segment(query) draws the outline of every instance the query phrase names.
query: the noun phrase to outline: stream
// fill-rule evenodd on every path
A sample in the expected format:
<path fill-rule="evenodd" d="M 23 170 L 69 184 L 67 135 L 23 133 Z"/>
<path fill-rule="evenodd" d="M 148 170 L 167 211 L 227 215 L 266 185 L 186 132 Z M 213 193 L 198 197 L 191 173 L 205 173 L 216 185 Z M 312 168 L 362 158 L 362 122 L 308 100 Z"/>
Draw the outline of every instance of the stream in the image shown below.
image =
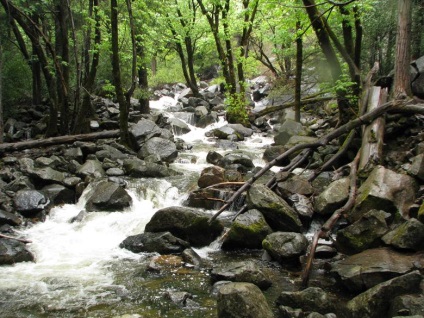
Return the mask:
<path fill-rule="evenodd" d="M 146 224 L 157 210 L 169 206 L 182 205 L 189 192 L 197 187 L 197 179 L 201 171 L 207 166 L 206 155 L 213 148 L 222 154 L 230 150 L 216 149 L 215 140 L 205 138 L 205 131 L 226 124 L 223 118 L 217 123 L 202 130 L 190 125 L 191 132 L 177 137 L 182 139 L 193 148 L 180 153 L 172 168 L 184 173 L 179 176 L 160 179 L 138 179 L 128 180 L 127 192 L 133 197 L 133 205 L 124 212 L 115 213 L 99 212 L 87 214 L 81 222 L 71 222 L 83 209 L 91 189 L 89 185 L 76 205 L 66 205 L 52 209 L 46 221 L 20 230 L 19 235 L 33 242 L 27 246 L 37 259 L 35 263 L 19 263 L 12 266 L 2 266 L 0 270 L 0 318 L 36 317 L 124 317 L 128 318 L 145 317 L 216 317 L 216 300 L 211 291 L 210 277 L 207 270 L 179 267 L 157 273 L 147 270 L 153 254 L 135 254 L 127 250 L 119 248 L 119 244 L 128 236 L 142 233 Z M 245 141 L 238 143 L 239 148 L 248 152 L 256 166 L 263 166 L 262 155 L 264 146 L 272 142 L 271 138 L 255 135 Z M 193 300 L 196 306 L 180 307 L 163 296 L 170 291 L 187 291 L 193 295 Z M 215 242 L 209 246 L 195 251 L 204 258 L 213 261 L 220 245 Z M 160 111 L 174 101 L 166 98 L 151 104 L 152 109 Z M 234 259 L 244 256 L 234 254 L 220 257 L 230 257 Z M 270 268 L 270 272 L 279 270 Z"/>

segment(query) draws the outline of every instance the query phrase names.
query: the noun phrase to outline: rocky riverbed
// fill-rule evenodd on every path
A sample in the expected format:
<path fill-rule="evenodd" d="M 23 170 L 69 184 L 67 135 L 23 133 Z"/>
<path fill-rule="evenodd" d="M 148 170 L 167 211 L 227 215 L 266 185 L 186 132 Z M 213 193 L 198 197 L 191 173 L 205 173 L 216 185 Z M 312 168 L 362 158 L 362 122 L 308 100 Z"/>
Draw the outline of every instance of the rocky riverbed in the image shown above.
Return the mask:
<path fill-rule="evenodd" d="M 422 116 L 388 115 L 385 139 L 384 162 L 360 177 L 358 193 L 354 208 L 337 223 L 328 240 L 320 240 L 307 289 L 301 288 L 301 274 L 314 232 L 337 209 L 344 205 L 349 196 L 349 180 L 345 170 L 323 171 L 313 182 L 309 179 L 315 169 L 339 150 L 336 142 L 319 148 L 308 162 L 291 172 L 279 171 L 291 161 L 282 162 L 263 176 L 232 206 L 231 210 L 211 223 L 210 217 L 236 189 L 264 165 L 294 145 L 312 141 L 326 133 L 330 127 L 331 115 L 321 104 L 304 110 L 301 123 L 294 122 L 291 110 L 256 119 L 250 128 L 224 122 L 223 96 L 218 86 L 203 85 L 202 98 L 193 97 L 183 84 L 165 87 L 154 93 L 170 103 L 145 116 L 134 110 L 130 115 L 130 135 L 137 147 L 134 151 L 126 149 L 113 139 L 96 140 L 2 154 L 0 161 L 0 234 L 19 238 L 22 229 L 44 222 L 54 207 L 77 203 L 84 192 L 84 206 L 68 221 L 73 224 L 82 223 L 96 213 L 114 213 L 130 209 L 135 199 L 131 191 L 131 184 L 140 180 L 171 180 L 185 196 L 172 205 L 158 207 L 146 222 L 144 229 L 121 240 L 117 245 L 128 252 L 143 256 L 146 261 L 136 280 L 145 281 L 149 275 L 172 278 L 177 274 L 181 282 L 188 278 L 195 282 L 191 286 L 180 284 L 157 296 L 168 310 L 163 316 L 217 317 L 387 317 L 424 315 L 424 304 L 422 276 L 424 263 L 424 137 Z M 43 114 L 41 106 L 38 111 L 22 108 L 18 119 L 8 119 L 5 128 L 9 141 L 17 141 L 25 136 L 43 133 Z M 37 254 L 27 244 L 12 239 L 0 238 L 0 263 L 4 269 L 20 262 L 37 262 Z M 117 128 L 118 106 L 110 100 L 98 97 L 95 101 L 99 120 L 91 122 L 93 131 Z M 260 78 L 252 83 L 252 95 L 261 100 L 261 107 L 272 104 L 266 97 L 266 80 Z M 338 167 L 353 160 L 354 147 L 335 163 Z M 204 129 L 203 139 L 183 138 L 197 128 Z M 33 317 L 53 317 L 57 312 L 44 307 Z M 98 316 L 128 317 L 125 311 L 100 312 Z M 68 312 L 66 317 L 86 317 L 79 310 Z M 271 177 L 276 179 L 273 191 L 265 186 Z M 126 270 L 116 275 L 119 282 L 125 282 Z M 144 317 L 132 308 L 126 312 L 133 317 Z M 233 219 L 236 211 L 243 206 L 247 211 Z M 184 313 L 168 308 L 194 309 Z M 145 317 L 154 317 L 159 313 L 153 310 Z M 12 317 L 10 307 L 3 317 Z M 135 302 L 138 295 L 126 295 Z M 204 250 L 211 252 L 205 257 Z"/>

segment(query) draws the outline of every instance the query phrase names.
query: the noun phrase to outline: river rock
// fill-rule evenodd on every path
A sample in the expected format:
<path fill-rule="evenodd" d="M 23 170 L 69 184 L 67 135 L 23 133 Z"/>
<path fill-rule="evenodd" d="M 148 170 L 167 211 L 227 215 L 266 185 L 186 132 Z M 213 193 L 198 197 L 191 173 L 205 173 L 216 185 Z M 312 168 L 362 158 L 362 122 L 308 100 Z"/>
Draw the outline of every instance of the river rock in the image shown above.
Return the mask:
<path fill-rule="evenodd" d="M 95 154 L 97 158 L 101 161 L 104 161 L 106 158 L 111 160 L 114 161 L 126 159 L 128 156 L 116 148 L 109 145 L 102 145 L 100 150 L 98 150 Z"/>
<path fill-rule="evenodd" d="M 0 226 L 3 225 L 7 224 L 13 226 L 17 226 L 21 224 L 22 224 L 22 219 L 17 215 L 6 211 L 0 210 Z"/>
<path fill-rule="evenodd" d="M 9 265 L 14 264 L 20 262 L 31 262 L 35 260 L 33 254 L 28 251 L 25 244 L 21 242 L 14 240 L 8 239 L 4 239 L 0 238 L 0 265 Z"/>
<path fill-rule="evenodd" d="M 272 281 L 267 277 L 257 264 L 252 261 L 245 261 L 241 262 L 232 262 L 221 264 L 214 266 L 211 272 L 211 278 L 213 282 L 220 281 L 245 282 L 251 283 L 257 286 L 262 289 L 267 289 L 272 285 Z"/>
<path fill-rule="evenodd" d="M 182 120 L 178 118 L 173 117 L 167 119 L 169 125 L 170 124 L 171 125 L 173 133 L 176 135 L 182 135 L 187 133 L 191 131 L 191 130 L 187 124 Z"/>
<path fill-rule="evenodd" d="M 68 160 L 75 160 L 81 164 L 83 163 L 84 154 L 83 153 L 81 148 L 79 147 L 70 147 L 72 148 L 65 149 L 63 153 L 63 156 Z"/>
<path fill-rule="evenodd" d="M 237 282 L 238 283 L 229 283 L 224 285 L 219 289 L 218 294 L 217 304 L 218 318 L 273 318 L 274 316 L 264 296 L 258 287 L 253 284 Z"/>
<path fill-rule="evenodd" d="M 418 317 L 422 318 L 424 314 L 424 295 L 404 295 L 396 297 L 393 301 L 390 310 L 390 317 L 401 316 L 408 316 L 411 318 L 411 316 Z"/>
<path fill-rule="evenodd" d="M 135 253 L 148 252 L 155 252 L 161 254 L 171 254 L 180 253 L 184 251 L 189 245 L 189 243 L 178 238 L 174 236 L 169 232 L 162 232 L 154 233 L 150 232 L 146 232 L 141 234 L 127 237 L 119 246 Z"/>
<path fill-rule="evenodd" d="M 298 215 L 296 213 L 288 204 L 288 203 L 263 184 L 253 184 L 247 193 L 246 203 L 249 209 L 257 209 L 263 214 L 267 222 L 274 230 L 281 231 L 300 232 L 302 225 Z"/>
<path fill-rule="evenodd" d="M 173 141 L 159 137 L 153 137 L 146 142 L 139 151 L 138 156 L 140 159 L 145 158 L 151 155 L 158 155 L 163 162 L 171 163 L 177 158 L 178 154 L 175 143 Z"/>
<path fill-rule="evenodd" d="M 41 192 L 36 190 L 19 190 L 15 195 L 13 199 L 14 206 L 16 210 L 21 214 L 25 216 L 30 216 L 34 214 L 43 210 L 50 202 L 48 198 Z"/>
<path fill-rule="evenodd" d="M 168 231 L 177 237 L 189 242 L 192 245 L 196 247 L 208 245 L 220 235 L 223 230 L 223 225 L 218 220 L 214 220 L 210 225 L 209 221 L 210 217 L 209 213 L 202 212 L 196 209 L 174 206 L 176 207 L 168 207 L 157 211 L 149 222 L 145 228 L 145 232 L 161 232 Z"/>
<path fill-rule="evenodd" d="M 306 196 L 308 196 L 312 195 L 314 191 L 312 186 L 310 182 L 305 178 L 301 176 L 293 175 L 286 180 L 277 183 L 277 187 L 284 198 L 286 198 L 294 194 L 298 194 Z"/>
<path fill-rule="evenodd" d="M 414 61 L 413 62 L 415 67 L 411 67 L 411 77 L 413 80 L 411 83 L 411 88 L 414 95 L 417 96 L 422 99 L 424 98 L 424 56 L 421 56 L 421 57 Z"/>
<path fill-rule="evenodd" d="M 219 128 L 214 129 L 212 132 L 213 136 L 220 139 L 229 139 L 237 141 L 240 141 L 244 140 L 244 135 L 228 125 L 226 125 Z"/>
<path fill-rule="evenodd" d="M 77 175 L 82 177 L 82 178 L 86 177 L 99 178 L 106 176 L 105 172 L 100 161 L 96 159 L 88 159 L 77 171 Z"/>
<path fill-rule="evenodd" d="M 349 219 L 352 221 L 356 221 L 365 213 L 372 209 L 377 209 L 392 213 L 399 212 L 402 216 L 407 217 L 409 213 L 409 208 L 414 204 L 417 185 L 412 177 L 402 174 L 397 173 L 382 166 L 376 166 L 365 181 L 358 190 L 358 195 L 355 204 L 355 208 L 349 215 Z"/>
<path fill-rule="evenodd" d="M 134 144 L 137 145 L 138 149 L 141 148 L 144 143 L 148 140 L 153 137 L 157 137 L 161 135 L 162 131 L 160 127 L 156 125 L 153 121 L 146 119 L 141 119 L 141 120 L 136 123 L 138 124 L 132 125 L 129 129 L 129 133 L 130 137 L 133 141 Z"/>
<path fill-rule="evenodd" d="M 406 254 L 395 251 L 388 248 L 378 248 L 376 249 L 370 249 L 360 253 L 356 254 L 334 264 L 331 272 L 335 274 L 339 281 L 348 289 L 355 292 L 363 291 L 384 282 L 385 281 L 412 271 L 417 268 L 424 268 L 424 253 Z"/>
<path fill-rule="evenodd" d="M 224 174 L 225 170 L 223 168 L 216 166 L 211 166 L 213 167 L 208 167 L 202 170 L 202 171 L 198 180 L 198 184 L 199 188 L 205 188 L 207 187 L 215 184 L 224 182 Z"/>
<path fill-rule="evenodd" d="M 322 215 L 331 215 L 337 209 L 343 206 L 344 203 L 348 200 L 349 194 L 349 188 L 350 182 L 349 178 L 343 178 L 333 182 L 322 192 L 316 197 L 315 202 L 315 208 L 316 212 Z"/>
<path fill-rule="evenodd" d="M 222 167 L 227 169 L 236 168 L 236 170 L 241 170 L 242 172 L 246 172 L 254 168 L 254 165 L 252 160 L 247 154 L 240 152 L 233 151 L 233 152 L 225 154 L 223 158 L 219 161 L 218 165 Z"/>
<path fill-rule="evenodd" d="M 416 250 L 416 251 L 423 250 L 424 246 L 424 224 L 413 217 L 402 224 L 392 231 L 388 233 L 382 238 L 385 243 L 399 249 Z"/>
<path fill-rule="evenodd" d="M 396 297 L 407 294 L 416 293 L 420 291 L 420 285 L 422 278 L 422 276 L 419 271 L 414 271 L 398 277 L 397 277 L 375 286 L 360 294 L 347 303 L 347 308 L 350 313 L 350 317 L 355 318 L 371 318 L 388 317 L 388 314 L 392 300 Z"/>
<path fill-rule="evenodd" d="M 195 125 L 200 128 L 205 128 L 210 125 L 216 123 L 218 120 L 218 116 L 216 112 L 214 111 L 201 117 L 197 119 Z"/>
<path fill-rule="evenodd" d="M 299 256 L 303 255 L 305 253 L 308 246 L 308 241 L 304 235 L 298 233 L 286 232 L 275 232 L 270 234 L 263 240 L 262 245 L 265 250 L 270 254 L 272 258 L 282 263 L 294 261 L 296 262 L 299 260 Z"/>
<path fill-rule="evenodd" d="M 72 190 L 62 185 L 56 184 L 51 184 L 53 185 L 48 185 L 44 187 L 43 187 L 41 191 L 46 194 L 50 201 L 55 205 L 67 204 L 71 204 L 75 203 L 75 200 L 76 196 L 75 191 Z"/>
<path fill-rule="evenodd" d="M 131 205 L 132 199 L 123 187 L 122 187 L 116 183 L 107 181 L 103 181 L 98 183 L 90 197 L 87 201 L 85 208 L 88 212 L 99 211 L 106 211 L 110 212 L 117 211 L 121 211 Z"/>
<path fill-rule="evenodd" d="M 412 161 L 410 168 L 408 171 L 409 174 L 416 177 L 422 181 L 424 181 L 424 154 L 419 154 L 411 159 Z"/>
<path fill-rule="evenodd" d="M 278 146 L 273 145 L 266 148 L 263 155 L 263 159 L 267 162 L 270 162 L 275 159 L 279 156 L 287 151 L 287 148 L 284 146 Z M 293 157 L 289 157 L 282 160 L 277 161 L 277 165 L 280 166 L 284 166 L 290 163 L 290 158 L 292 158 Z"/>
<path fill-rule="evenodd" d="M 238 216 L 231 225 L 230 229 L 225 238 L 222 245 L 222 249 L 226 250 L 247 248 L 254 249 L 260 249 L 262 246 L 262 242 L 268 234 L 272 233 L 272 230 L 266 222 L 264 217 L 259 211 L 254 209 L 255 210 L 250 210 Z"/>
<path fill-rule="evenodd" d="M 215 151 L 209 151 L 206 157 L 206 162 L 210 164 L 217 165 L 223 157 L 222 155 Z"/>
<path fill-rule="evenodd" d="M 337 244 L 347 253 L 358 253 L 372 247 L 378 247 L 381 243 L 381 237 L 389 231 L 386 221 L 390 216 L 390 214 L 380 210 L 371 210 L 351 225 L 337 232 Z"/>
<path fill-rule="evenodd" d="M 277 305 L 289 306 L 289 307 L 302 309 L 304 311 L 312 311 L 324 314 L 334 311 L 336 300 L 319 287 L 310 287 L 301 291 L 295 292 L 282 292 L 277 300 Z"/>
<path fill-rule="evenodd" d="M 125 171 L 128 176 L 136 178 L 158 178 L 170 176 L 170 172 L 167 166 L 151 162 L 147 162 L 140 159 L 136 158 L 134 159 L 128 159 L 124 161 L 123 166 Z"/>
<path fill-rule="evenodd" d="M 241 124 L 228 124 L 227 126 L 233 129 L 238 133 L 244 136 L 245 137 L 251 137 L 253 133 L 253 130 L 244 126 Z"/>
<path fill-rule="evenodd" d="M 287 143 L 291 137 L 295 135 L 304 134 L 304 130 L 302 124 L 293 120 L 289 119 L 288 119 L 284 121 L 284 122 L 278 129 L 277 133 L 274 137 L 274 141 L 275 145 L 283 145 L 287 144 Z"/>
<path fill-rule="evenodd" d="M 20 190 L 28 190 L 35 189 L 35 187 L 28 177 L 26 176 L 17 176 L 16 178 L 6 185 L 5 184 L 4 189 L 5 191 L 9 191 L 16 192 Z"/>

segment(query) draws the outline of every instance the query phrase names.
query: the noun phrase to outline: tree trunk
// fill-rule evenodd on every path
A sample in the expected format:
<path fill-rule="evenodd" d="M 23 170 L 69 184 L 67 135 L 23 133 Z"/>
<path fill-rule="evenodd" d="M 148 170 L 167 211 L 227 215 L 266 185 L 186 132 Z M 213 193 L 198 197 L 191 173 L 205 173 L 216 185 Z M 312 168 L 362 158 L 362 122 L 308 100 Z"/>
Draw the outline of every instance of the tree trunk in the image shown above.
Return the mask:
<path fill-rule="evenodd" d="M 4 127 L 3 116 L 3 80 L 2 82 L 3 74 L 3 49 L 1 41 L 0 42 L 0 144 L 4 143 L 3 142 Z"/>
<path fill-rule="evenodd" d="M 415 4 L 413 21 L 412 44 L 412 54 L 411 54 L 413 59 L 418 59 L 423 54 L 424 38 L 423 34 L 424 24 L 424 3 L 420 0 Z"/>
<path fill-rule="evenodd" d="M 394 84 L 393 97 L 396 99 L 402 99 L 412 95 L 410 84 L 410 62 L 411 26 L 411 0 L 398 0 L 398 22 L 397 26 L 396 49 L 395 67 Z"/>
<path fill-rule="evenodd" d="M 299 34 L 296 39 L 296 64 L 295 87 L 295 121 L 300 122 L 301 113 L 300 115 L 301 107 L 301 89 L 302 77 L 303 55 L 303 47 L 302 36 L 303 35 Z M 300 20 L 296 22 L 296 31 L 300 33 L 301 25 Z"/>

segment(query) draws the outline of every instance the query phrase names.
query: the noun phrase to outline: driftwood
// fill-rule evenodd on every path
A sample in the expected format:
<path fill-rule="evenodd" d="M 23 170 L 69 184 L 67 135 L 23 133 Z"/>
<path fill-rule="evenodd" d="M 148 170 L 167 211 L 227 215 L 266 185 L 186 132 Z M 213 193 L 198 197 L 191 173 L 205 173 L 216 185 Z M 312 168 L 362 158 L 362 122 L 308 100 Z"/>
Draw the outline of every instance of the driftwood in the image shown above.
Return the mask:
<path fill-rule="evenodd" d="M 369 171 L 376 165 L 382 163 L 384 134 L 385 126 L 385 118 L 382 116 L 373 121 L 372 123 L 365 128 L 362 138 L 362 142 L 359 166 L 358 171 Z M 387 88 L 383 88 L 374 86 L 371 90 L 369 100 L 367 104 L 367 112 L 371 111 L 387 101 L 388 93 Z"/>
<path fill-rule="evenodd" d="M 24 239 L 17 238 L 9 236 L 2 234 L 0 234 L 0 238 L 11 239 L 9 240 L 14 240 L 25 243 L 32 243 L 32 241 Z"/>
<path fill-rule="evenodd" d="M 318 242 L 319 238 L 327 238 L 331 230 L 338 220 L 340 216 L 350 210 L 354 205 L 356 197 L 357 185 L 356 183 L 357 179 L 357 170 L 358 164 L 360 157 L 360 152 L 358 152 L 354 160 L 349 164 L 350 168 L 350 183 L 349 198 L 343 207 L 335 211 L 331 217 L 324 223 L 320 230 L 318 230 L 314 236 L 307 259 L 307 260 L 302 276 L 302 286 L 306 287 L 308 283 L 314 257 Z"/>
<path fill-rule="evenodd" d="M 270 106 L 256 113 L 252 114 L 257 118 L 273 112 L 280 111 L 295 106 L 295 102 L 288 102 L 290 103 L 285 103 L 280 105 Z M 328 101 L 334 99 L 334 97 L 330 96 L 329 97 L 309 98 L 302 99 L 300 102 L 300 106 L 302 106 L 316 103 L 321 102 Z"/>
<path fill-rule="evenodd" d="M 248 190 L 253 183 L 275 165 L 280 161 L 301 150 L 308 149 L 315 149 L 321 146 L 325 146 L 331 141 L 346 134 L 355 129 L 363 125 L 367 125 L 375 119 L 390 110 L 400 108 L 411 101 L 391 101 L 384 104 L 372 111 L 352 120 L 327 134 L 318 139 L 316 142 L 296 145 L 277 157 L 271 161 L 260 170 L 233 194 L 219 210 L 211 217 L 210 222 L 214 220 L 234 202 L 244 191 Z"/>
<path fill-rule="evenodd" d="M 119 137 L 119 130 L 111 130 L 109 131 L 105 131 L 93 133 L 86 134 L 72 135 L 62 136 L 36 140 L 31 140 L 13 143 L 6 143 L 0 144 L 0 155 L 6 152 L 18 151 L 21 150 L 41 147 L 45 147 L 55 145 L 67 143 L 72 143 L 78 141 L 86 141 L 100 139 L 110 138 L 114 138 Z"/>

